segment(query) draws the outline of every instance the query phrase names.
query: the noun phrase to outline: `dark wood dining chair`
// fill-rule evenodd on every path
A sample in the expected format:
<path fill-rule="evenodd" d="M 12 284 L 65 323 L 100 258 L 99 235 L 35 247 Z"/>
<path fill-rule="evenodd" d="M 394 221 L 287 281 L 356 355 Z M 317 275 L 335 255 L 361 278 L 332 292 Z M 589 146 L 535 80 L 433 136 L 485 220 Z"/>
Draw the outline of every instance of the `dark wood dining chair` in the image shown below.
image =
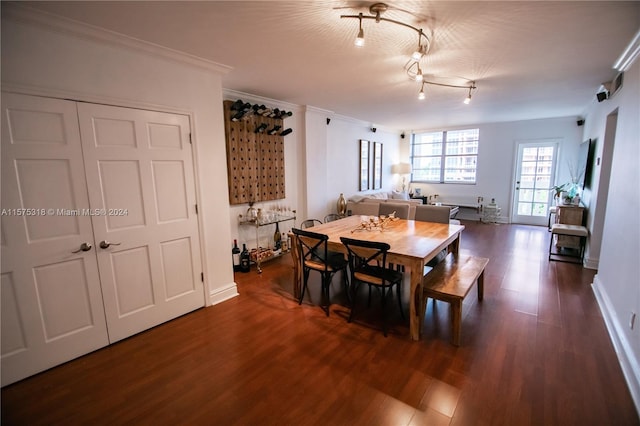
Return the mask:
<path fill-rule="evenodd" d="M 301 229 L 305 229 L 310 228 L 316 225 L 320 224 L 324 223 L 323 222 L 317 219 L 308 219 L 303 221 L 302 220 L 300 227 Z"/>
<path fill-rule="evenodd" d="M 389 244 L 382 242 L 367 241 L 341 237 L 341 241 L 347 249 L 351 281 L 351 313 L 347 322 L 351 322 L 355 311 L 357 289 L 362 284 L 367 284 L 369 288 L 369 306 L 371 299 L 371 288 L 377 288 L 381 294 L 381 307 L 384 337 L 387 337 L 386 308 L 387 297 L 393 292 L 393 286 L 396 286 L 397 297 L 401 315 L 404 320 L 401 296 L 401 285 L 403 278 L 403 273 L 389 268 L 386 261 L 387 253 L 390 248 Z"/>
<path fill-rule="evenodd" d="M 341 219 L 340 215 L 333 213 L 329 214 L 324 217 L 324 223 L 326 223 L 334 221 Z"/>
<path fill-rule="evenodd" d="M 292 231 L 296 236 L 298 254 L 303 273 L 303 285 L 299 300 L 299 304 L 301 304 L 308 286 L 308 282 L 310 271 L 314 270 L 321 274 L 321 294 L 322 300 L 321 305 L 329 317 L 330 295 L 329 290 L 334 274 L 342 270 L 345 290 L 349 299 L 349 283 L 347 269 L 347 261 L 342 253 L 333 252 L 328 250 L 328 235 L 317 233 L 301 229 L 293 228 Z"/>

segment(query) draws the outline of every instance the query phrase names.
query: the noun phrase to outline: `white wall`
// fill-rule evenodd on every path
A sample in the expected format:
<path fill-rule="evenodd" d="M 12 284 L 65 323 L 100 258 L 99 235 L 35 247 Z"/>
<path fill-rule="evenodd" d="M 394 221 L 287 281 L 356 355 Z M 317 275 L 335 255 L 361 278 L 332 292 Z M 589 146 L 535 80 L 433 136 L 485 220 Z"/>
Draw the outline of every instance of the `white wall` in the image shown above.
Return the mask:
<path fill-rule="evenodd" d="M 398 189 L 401 184 L 397 176 L 391 173 L 391 166 L 399 161 L 399 149 L 400 139 L 399 132 L 376 126 L 376 132 L 371 131 L 373 124 L 334 114 L 329 125 L 326 142 L 329 158 L 326 179 L 328 197 L 325 203 L 325 211 L 337 213 L 337 200 L 341 192 L 348 199 L 351 195 L 375 192 L 380 190 L 359 191 L 360 139 L 382 143 L 383 162 L 382 160 L 382 190 L 389 191 L 393 189 Z"/>
<path fill-rule="evenodd" d="M 513 192 L 515 185 L 515 166 L 518 143 L 543 139 L 560 139 L 557 177 L 556 182 L 563 183 L 570 180 L 568 161 L 576 158 L 582 138 L 582 128 L 577 126 L 575 117 L 545 119 L 500 123 L 491 123 L 460 127 L 454 129 L 479 128 L 480 136 L 477 171 L 477 183 L 473 185 L 465 184 L 412 184 L 412 188 L 421 188 L 423 195 L 439 194 L 441 198 L 449 197 L 455 200 L 472 202 L 479 196 L 483 196 L 485 205 L 494 198 L 502 210 L 501 222 L 509 222 Z M 424 130 L 452 130 L 448 128 Z M 408 161 L 409 151 L 407 157 L 402 161 Z M 464 211 L 460 214 L 464 219 Z"/>
<path fill-rule="evenodd" d="M 227 181 L 222 102 L 221 74 L 225 68 L 205 65 L 190 65 L 177 59 L 146 51 L 134 42 L 125 47 L 120 39 L 104 40 L 101 35 L 83 27 L 70 25 L 56 26 L 52 19 L 40 19 L 3 5 L 2 28 L 2 89 L 10 91 L 133 107 L 184 113 L 191 115 L 196 164 L 203 267 L 206 291 L 205 304 L 216 303 L 236 295 L 230 252 L 229 208 L 227 194 Z"/>
<path fill-rule="evenodd" d="M 609 182 L 606 188 L 596 186 L 593 191 L 597 198 L 592 208 L 596 210 L 593 221 L 597 222 L 599 213 L 603 215 L 603 228 L 598 273 L 595 278 L 593 287 L 615 347 L 637 408 L 640 412 L 640 317 L 631 329 L 631 318 L 633 314 L 640 314 L 640 134 L 640 61 L 636 61 L 625 74 L 623 88 L 610 99 L 590 106 L 586 115 L 585 138 L 597 138 L 596 159 L 594 181 L 604 182 L 601 175 L 607 172 L 602 169 L 608 147 L 605 141 L 607 118 L 617 111 L 618 116 L 612 153 Z M 602 164 L 596 164 L 599 157 Z"/>

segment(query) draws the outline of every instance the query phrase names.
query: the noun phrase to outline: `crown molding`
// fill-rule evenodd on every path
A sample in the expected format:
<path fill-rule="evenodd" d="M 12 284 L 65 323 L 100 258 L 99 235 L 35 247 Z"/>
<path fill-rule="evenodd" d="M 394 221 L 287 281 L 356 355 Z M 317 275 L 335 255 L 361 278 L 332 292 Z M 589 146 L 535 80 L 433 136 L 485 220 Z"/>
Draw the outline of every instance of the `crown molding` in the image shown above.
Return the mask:
<path fill-rule="evenodd" d="M 637 59 L 640 54 L 640 31 L 638 31 L 623 53 L 621 55 L 616 61 L 612 68 L 622 72 L 627 71 L 633 62 Z"/>
<path fill-rule="evenodd" d="M 34 25 L 60 33 L 119 47 L 123 47 L 138 52 L 207 70 L 222 75 L 226 74 L 234 68 L 214 62 L 203 58 L 119 33 L 46 12 L 34 9 L 20 4 L 10 3 L 3 6 L 2 18 L 16 22 L 20 22 Z"/>
<path fill-rule="evenodd" d="M 230 100 L 240 99 L 253 103 L 266 104 L 273 105 L 293 111 L 299 112 L 301 109 L 300 105 L 265 97 L 231 89 L 223 88 L 223 98 Z"/>

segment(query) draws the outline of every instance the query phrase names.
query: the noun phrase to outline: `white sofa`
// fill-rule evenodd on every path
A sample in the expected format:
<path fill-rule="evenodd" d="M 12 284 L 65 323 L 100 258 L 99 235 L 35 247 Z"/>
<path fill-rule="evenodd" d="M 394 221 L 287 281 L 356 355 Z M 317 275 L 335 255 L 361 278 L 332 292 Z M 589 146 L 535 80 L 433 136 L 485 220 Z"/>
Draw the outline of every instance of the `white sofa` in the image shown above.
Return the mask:
<path fill-rule="evenodd" d="M 415 216 L 415 207 L 422 204 L 422 199 L 409 199 L 407 193 L 404 194 L 393 191 L 383 191 L 379 192 L 354 195 L 347 200 L 347 215 L 358 215 L 379 216 L 379 211 L 380 203 L 409 204 L 409 219 L 413 220 Z"/>

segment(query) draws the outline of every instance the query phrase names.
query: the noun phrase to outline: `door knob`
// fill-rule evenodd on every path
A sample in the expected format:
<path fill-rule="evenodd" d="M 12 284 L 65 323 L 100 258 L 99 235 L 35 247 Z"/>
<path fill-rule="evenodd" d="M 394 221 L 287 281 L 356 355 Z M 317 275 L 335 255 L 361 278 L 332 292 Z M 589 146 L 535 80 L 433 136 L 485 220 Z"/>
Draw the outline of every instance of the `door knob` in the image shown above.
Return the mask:
<path fill-rule="evenodd" d="M 80 251 L 84 251 L 83 252 L 91 250 L 92 246 L 90 243 L 88 243 L 84 242 L 86 243 L 82 243 L 79 249 L 75 251 L 72 251 L 72 253 L 79 253 Z"/>
<path fill-rule="evenodd" d="M 112 245 L 119 245 L 122 243 L 112 243 L 105 240 L 104 240 L 100 242 L 99 245 L 101 249 L 105 249 L 111 246 Z"/>

